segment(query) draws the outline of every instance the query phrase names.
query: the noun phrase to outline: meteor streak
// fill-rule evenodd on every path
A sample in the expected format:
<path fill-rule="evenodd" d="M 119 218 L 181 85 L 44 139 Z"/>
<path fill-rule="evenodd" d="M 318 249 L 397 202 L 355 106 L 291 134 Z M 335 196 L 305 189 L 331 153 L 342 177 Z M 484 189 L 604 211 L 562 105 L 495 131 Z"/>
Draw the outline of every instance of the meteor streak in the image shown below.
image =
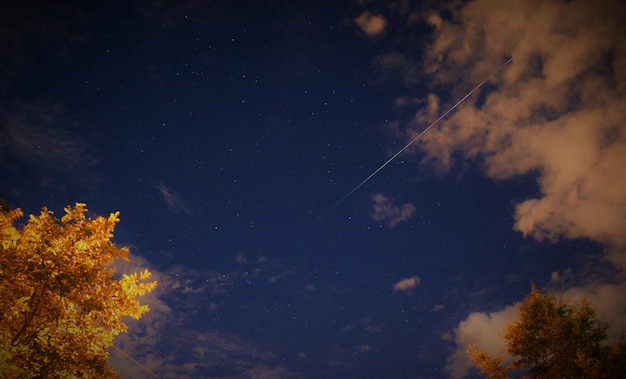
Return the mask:
<path fill-rule="evenodd" d="M 374 176 L 401 154 L 410 146 L 424 135 L 455 109 L 489 80 L 494 75 L 501 70 L 501 68 L 509 64 L 513 60 L 510 57 L 505 63 L 472 89 L 451 107 L 428 126 L 399 150 L 385 162 L 362 181 L 342 198 L 332 207 L 317 219 L 322 220 L 330 213 L 367 182 Z"/>

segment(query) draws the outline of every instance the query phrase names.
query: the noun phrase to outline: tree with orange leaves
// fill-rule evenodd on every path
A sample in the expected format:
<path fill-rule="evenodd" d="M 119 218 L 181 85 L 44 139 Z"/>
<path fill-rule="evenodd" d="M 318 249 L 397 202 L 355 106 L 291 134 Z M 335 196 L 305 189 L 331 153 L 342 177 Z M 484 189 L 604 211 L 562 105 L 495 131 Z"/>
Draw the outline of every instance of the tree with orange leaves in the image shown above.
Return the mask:
<path fill-rule="evenodd" d="M 576 379 L 591 378 L 626 378 L 626 341 L 622 339 L 609 345 L 603 343 L 606 338 L 607 324 L 596 319 L 595 311 L 584 298 L 580 302 L 569 303 L 557 298 L 552 294 L 540 292 L 533 284 L 530 294 L 518 306 L 519 319 L 508 323 L 504 336 L 507 343 L 507 353 L 515 359 L 505 366 L 502 356 L 493 356 L 474 345 L 470 346 L 467 351 L 472 361 L 488 379 L 509 379 L 508 373 L 513 370 L 520 370 L 528 374 L 522 378 L 539 378 L 543 379 L 562 378 Z"/>
<path fill-rule="evenodd" d="M 148 270 L 115 278 L 112 264 L 115 258 L 127 260 L 128 248 L 118 248 L 111 240 L 115 226 L 119 220 L 119 212 L 93 218 L 86 217 L 86 204 L 76 203 L 74 207 L 66 207 L 64 216 L 58 221 L 45 206 L 38 216 L 31 215 L 25 225 L 16 228 L 16 221 L 24 215 L 21 210 L 2 207 L 0 214 L 0 239 L 2 252 L 0 258 L 0 378 L 114 378 L 118 376 L 108 365 L 108 350 L 117 334 L 128 331 L 122 317 L 127 316 L 138 319 L 148 310 L 148 306 L 139 304 L 137 297 L 153 290 L 157 282 L 144 282 L 151 274 Z"/>

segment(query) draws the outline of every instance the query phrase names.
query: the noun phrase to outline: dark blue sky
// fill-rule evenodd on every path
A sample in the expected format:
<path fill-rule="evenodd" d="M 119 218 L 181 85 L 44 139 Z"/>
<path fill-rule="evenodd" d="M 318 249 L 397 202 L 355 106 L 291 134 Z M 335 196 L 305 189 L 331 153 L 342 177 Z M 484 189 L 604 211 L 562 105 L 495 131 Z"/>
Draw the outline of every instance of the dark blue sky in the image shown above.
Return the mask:
<path fill-rule="evenodd" d="M 115 344 L 162 378 L 462 378 L 469 368 L 461 353 L 468 342 L 497 346 L 499 320 L 511 318 L 504 307 L 522 299 L 533 283 L 573 296 L 584 292 L 610 322 L 624 316 L 623 260 L 626 211 L 625 174 L 619 163 L 626 156 L 624 103 L 626 79 L 618 73 L 626 62 L 618 16 L 625 12 L 618 2 L 606 1 L 589 11 L 591 2 L 547 2 L 551 6 L 496 4 L 481 0 L 455 5 L 401 1 L 295 2 L 243 1 L 110 2 L 86 5 L 72 1 L 7 4 L 0 6 L 0 197 L 32 214 L 45 205 L 61 216 L 64 206 L 84 201 L 95 215 L 121 210 L 115 243 L 131 246 L 132 260 L 119 269 L 149 268 L 161 283 L 157 291 L 144 299 L 153 309 Z M 416 135 L 490 74 L 492 79 L 445 120 L 341 202 L 344 197 Z M 123 377 L 152 377 L 112 350 L 110 359 Z M 578 32 L 568 26 L 589 12 Z M 594 46 L 594 33 L 607 43 Z"/>

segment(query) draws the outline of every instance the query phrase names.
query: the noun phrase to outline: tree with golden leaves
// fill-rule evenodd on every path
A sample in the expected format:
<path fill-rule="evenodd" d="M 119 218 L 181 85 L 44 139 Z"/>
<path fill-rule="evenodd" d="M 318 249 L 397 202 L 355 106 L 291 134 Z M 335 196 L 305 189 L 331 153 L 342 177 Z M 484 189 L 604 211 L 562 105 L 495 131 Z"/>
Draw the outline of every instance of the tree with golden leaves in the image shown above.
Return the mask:
<path fill-rule="evenodd" d="M 626 378 L 626 343 L 623 338 L 619 341 L 608 346 L 602 343 L 607 337 L 607 324 L 596 319 L 595 311 L 584 298 L 580 302 L 568 303 L 550 294 L 541 292 L 533 285 L 530 293 L 518 306 L 518 320 L 511 322 L 507 325 L 504 337 L 507 343 L 507 353 L 515 359 L 511 363 L 504 365 L 502 356 L 493 356 L 473 345 L 468 348 L 467 352 L 478 369 L 490 379 L 507 379 L 510 371 L 517 370 L 528 374 L 523 378 L 539 378 L 543 379 L 562 378 L 574 379 L 579 378 Z"/>
<path fill-rule="evenodd" d="M 65 214 L 59 221 L 45 206 L 38 216 L 31 215 L 25 225 L 18 227 L 16 221 L 23 216 L 22 210 L 3 207 L 0 213 L 0 238 L 2 251 L 0 258 L 0 378 L 117 378 L 116 372 L 108 366 L 108 350 L 117 334 L 128 331 L 122 317 L 127 316 L 138 319 L 148 310 L 148 306 L 140 304 L 136 298 L 154 289 L 156 282 L 144 282 L 150 275 L 149 270 L 116 278 L 112 264 L 115 258 L 127 260 L 128 248 L 118 248 L 111 240 L 115 226 L 119 220 L 119 212 L 93 218 L 86 218 L 86 204 L 79 203 L 65 209 Z"/>

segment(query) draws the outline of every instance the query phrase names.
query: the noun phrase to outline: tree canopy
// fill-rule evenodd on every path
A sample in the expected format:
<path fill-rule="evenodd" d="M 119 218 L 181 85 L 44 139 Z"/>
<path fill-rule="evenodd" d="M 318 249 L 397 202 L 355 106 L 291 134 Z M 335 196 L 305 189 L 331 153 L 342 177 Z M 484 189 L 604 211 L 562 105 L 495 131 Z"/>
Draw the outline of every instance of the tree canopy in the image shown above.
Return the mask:
<path fill-rule="evenodd" d="M 508 324 L 504 335 L 507 345 L 507 353 L 515 359 L 505 366 L 503 356 L 493 356 L 473 345 L 468 348 L 468 353 L 476 366 L 491 379 L 506 379 L 510 371 L 517 370 L 527 373 L 529 378 L 626 378 L 626 342 L 622 339 L 610 345 L 602 343 L 607 339 L 607 324 L 597 319 L 593 308 L 584 298 L 577 302 L 569 303 L 557 298 L 552 294 L 540 292 L 533 284 L 530 294 L 518 305 L 518 319 Z"/>
<path fill-rule="evenodd" d="M 116 246 L 111 240 L 115 226 L 119 221 L 119 211 L 108 216 L 86 217 L 86 204 L 76 203 L 74 207 L 66 207 L 64 216 L 59 220 L 53 216 L 53 212 L 44 207 L 38 216 L 31 215 L 23 227 L 15 226 L 23 214 L 21 210 L 3 207 L 0 217 L 0 238 L 2 252 L 0 258 L 0 378 L 71 378 L 80 377 L 103 378 L 118 377 L 108 365 L 108 350 L 117 334 L 128 330 L 122 318 L 127 315 L 138 320 L 149 308 L 140 304 L 137 297 L 153 290 L 157 282 L 144 282 L 152 274 L 148 271 L 117 277 L 111 265 L 116 258 L 128 259 L 128 248 Z"/>

